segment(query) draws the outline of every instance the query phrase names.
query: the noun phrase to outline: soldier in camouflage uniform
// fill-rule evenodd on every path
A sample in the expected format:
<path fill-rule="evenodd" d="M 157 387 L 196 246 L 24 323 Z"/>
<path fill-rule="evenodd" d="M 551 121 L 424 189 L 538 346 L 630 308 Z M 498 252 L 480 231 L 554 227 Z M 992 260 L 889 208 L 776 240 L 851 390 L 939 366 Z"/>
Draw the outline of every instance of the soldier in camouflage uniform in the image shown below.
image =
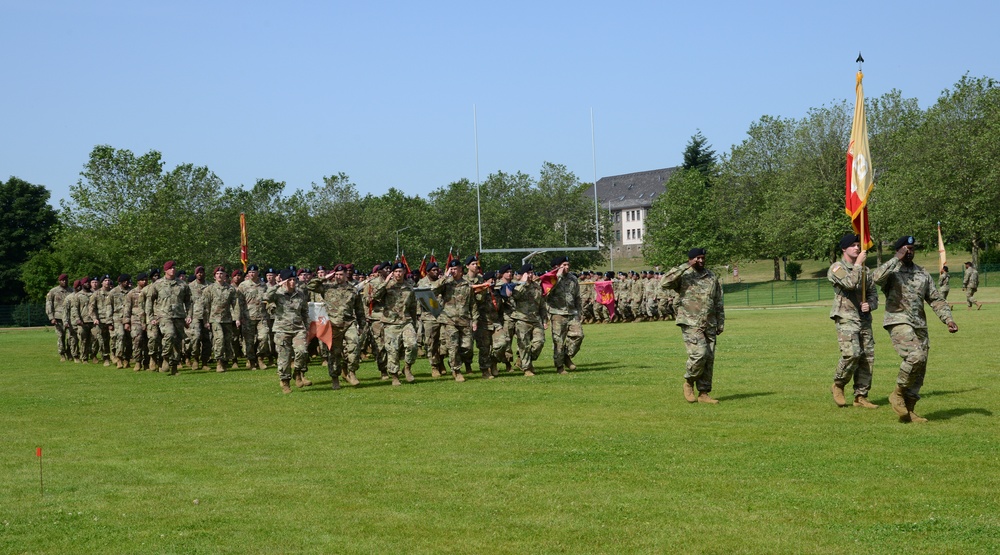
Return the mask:
<path fill-rule="evenodd" d="M 123 319 L 125 330 L 130 333 L 132 344 L 132 359 L 134 363 L 133 371 L 138 372 L 144 368 L 149 369 L 147 334 L 144 319 L 143 292 L 147 284 L 147 276 L 145 272 L 139 272 L 136 277 L 136 287 L 128 291 L 125 297 Z"/>
<path fill-rule="evenodd" d="M 57 279 L 58 285 L 54 287 L 47 293 L 45 303 L 45 309 L 47 317 L 55 329 L 57 336 L 57 350 L 60 357 L 60 361 L 65 362 L 68 358 L 73 359 L 67 340 L 67 331 L 64 325 L 64 316 L 65 312 L 64 308 L 66 296 L 74 292 L 68 285 L 68 274 L 60 274 Z"/>
<path fill-rule="evenodd" d="M 878 307 L 878 297 L 872 276 L 864 267 L 867 254 L 860 246 L 860 238 L 852 233 L 841 238 L 840 247 L 843 252 L 842 259 L 834 263 L 828 270 L 827 278 L 833 284 L 834 296 L 830 317 L 835 321 L 841 355 L 831 388 L 835 403 L 842 408 L 847 404 L 844 388 L 854 378 L 853 406 L 874 409 L 878 406 L 868 400 L 872 379 L 875 346 L 872 329 L 872 312 Z"/>
<path fill-rule="evenodd" d="M 461 372 L 463 362 L 467 369 L 471 365 L 473 353 L 472 346 L 474 333 L 478 327 L 479 313 L 471 283 L 464 278 L 464 267 L 459 259 L 449 262 L 448 276 L 435 282 L 431 290 L 441 299 L 442 311 L 438 319 L 442 326 L 442 341 L 447 343 L 449 359 L 454 379 L 462 383 L 465 379 Z"/>
<path fill-rule="evenodd" d="M 75 324 L 80 358 L 84 364 L 89 363 L 94 354 L 93 318 L 90 311 L 91 287 L 92 280 L 88 277 L 81 279 L 81 289 L 74 294 L 70 320 Z"/>
<path fill-rule="evenodd" d="M 939 291 L 943 298 L 947 300 L 948 296 L 950 292 L 950 276 L 948 266 L 944 265 L 939 274 L 939 278 L 938 287 Z"/>
<path fill-rule="evenodd" d="M 74 280 L 72 292 L 66 295 L 61 308 L 61 312 L 67 334 L 67 340 L 68 356 L 72 357 L 75 364 L 81 362 L 78 338 L 75 323 L 72 316 L 73 307 L 76 305 L 76 295 L 82 288 L 80 280 Z"/>
<path fill-rule="evenodd" d="M 920 397 L 919 392 L 924 382 L 929 346 L 929 339 L 923 303 L 929 304 L 941 321 L 946 324 L 951 334 L 959 331 L 947 302 L 938 292 L 930 275 L 921 267 L 913 263 L 914 241 L 912 236 L 901 237 L 895 244 L 896 255 L 876 269 L 873 275 L 875 283 L 881 287 L 886 299 L 886 309 L 883 326 L 887 329 L 895 349 L 902 359 L 895 389 L 889 397 L 890 404 L 899 417 L 900 422 L 927 422 L 926 418 L 921 417 L 913 411 Z"/>
<path fill-rule="evenodd" d="M 366 326 L 365 309 L 362 296 L 348 280 L 346 266 L 339 264 L 324 278 L 315 278 L 307 284 L 309 292 L 320 294 L 325 305 L 332 329 L 332 339 L 328 354 L 327 362 L 328 372 L 332 380 L 332 390 L 340 389 L 339 377 L 343 375 L 350 385 L 359 385 L 356 375 L 359 365 L 360 348 L 359 341 L 359 329 Z"/>
<path fill-rule="evenodd" d="M 374 291 L 387 277 L 391 266 L 390 262 L 386 261 L 374 267 L 375 274 L 367 281 L 365 289 L 365 301 L 368 306 L 368 317 L 369 333 L 367 339 L 370 343 L 372 354 L 376 361 L 382 380 L 389 380 L 387 356 L 384 339 L 384 324 L 381 317 L 383 308 L 381 303 L 373 299 Z"/>
<path fill-rule="evenodd" d="M 273 327 L 274 317 L 274 307 L 264 300 L 261 324 L 258 331 L 259 359 L 262 366 L 266 367 L 263 362 L 266 355 L 270 364 L 274 364 L 277 351 L 274 339 Z M 265 282 L 262 289 L 265 293 L 268 287 L 276 286 L 279 273 L 275 268 L 269 267 L 265 274 Z"/>
<path fill-rule="evenodd" d="M 406 266 L 401 262 L 395 262 L 386 280 L 380 282 L 373 293 L 373 299 L 381 304 L 383 309 L 380 317 L 383 325 L 384 342 L 387 354 L 387 365 L 393 386 L 401 385 L 399 378 L 400 362 L 404 363 L 404 374 L 407 382 L 414 382 L 411 368 L 417 357 L 417 341 L 415 323 L 417 318 L 416 301 L 411 283 L 406 279 Z"/>
<path fill-rule="evenodd" d="M 717 336 L 723 333 L 725 319 L 722 286 L 716 275 L 705 267 L 705 249 L 695 248 L 688 251 L 689 260 L 667 272 L 660 281 L 660 289 L 677 291 L 676 322 L 681 329 L 688 356 L 683 388 L 685 399 L 689 402 L 717 404 L 718 400 L 710 397 L 714 370 L 714 359 Z M 699 393 L 695 397 L 695 387 Z"/>
<path fill-rule="evenodd" d="M 514 306 L 510 294 L 515 286 L 513 282 L 514 273 L 511 264 L 505 264 L 497 270 L 498 281 L 495 287 L 494 296 L 498 302 L 504 336 L 504 348 L 499 358 L 505 365 L 505 369 L 508 373 L 513 370 L 512 366 L 515 362 L 513 350 L 514 341 L 517 336 L 515 320 L 513 318 Z"/>
<path fill-rule="evenodd" d="M 266 335 L 266 324 L 262 322 L 266 313 L 263 301 L 263 296 L 267 288 L 258 280 L 258 266 L 252 263 L 248 268 L 246 279 L 239 284 L 237 291 L 241 308 L 241 313 L 245 315 L 240 328 L 243 338 L 248 369 L 265 369 L 263 346 L 261 340 L 261 327 L 264 326 Z"/>
<path fill-rule="evenodd" d="M 644 284 L 638 272 L 632 272 L 632 280 L 630 285 L 634 320 L 639 321 L 645 321 L 643 307 L 644 309 Z"/>
<path fill-rule="evenodd" d="M 149 353 L 148 369 L 156 371 L 162 367 L 163 357 L 163 341 L 159 326 L 150 324 L 154 315 L 146 311 L 146 301 L 152 286 L 162 279 L 159 268 L 152 268 L 149 273 L 149 284 L 144 290 L 140 301 L 143 307 L 142 312 L 143 323 L 147 336 L 147 349 Z"/>
<path fill-rule="evenodd" d="M 539 356 L 544 346 L 546 322 L 548 318 L 545 299 L 531 264 L 525 264 L 519 270 L 519 282 L 512 288 L 507 289 L 513 308 L 511 317 L 515 324 L 516 335 L 518 342 L 518 354 L 520 361 L 519 366 L 524 371 L 524 375 L 530 377 L 535 375 L 533 363 Z"/>
<path fill-rule="evenodd" d="M 209 285 L 206 281 L 206 272 L 204 267 L 199 265 L 194 270 L 195 279 L 188 284 L 191 292 L 192 302 L 195 307 L 192 319 L 192 324 L 188 331 L 186 350 L 192 369 L 197 370 L 199 366 L 206 367 L 211 356 L 211 330 L 208 316 L 204 310 L 204 303 L 199 304 L 202 292 Z M 196 307 L 202 306 L 201 311 Z"/>
<path fill-rule="evenodd" d="M 234 369 L 238 368 L 234 346 L 235 336 L 237 330 L 241 325 L 242 314 L 236 289 L 229 283 L 226 269 L 219 265 L 214 272 L 214 283 L 204 288 L 195 304 L 194 313 L 198 314 L 202 313 L 207 314 L 208 320 L 203 324 L 206 329 L 211 328 L 212 332 L 212 343 L 213 355 L 217 362 L 216 372 L 225 372 L 227 364 L 232 363 Z"/>
<path fill-rule="evenodd" d="M 291 392 L 290 383 L 292 376 L 292 367 L 294 358 L 294 370 L 296 374 L 302 373 L 308 369 L 308 354 L 307 331 L 309 320 L 308 296 L 305 290 L 297 288 L 297 278 L 292 269 L 285 269 L 280 272 L 278 284 L 268 287 L 264 297 L 265 302 L 273 306 L 275 319 L 273 326 L 278 355 L 278 373 L 282 391 L 287 394 Z"/>
<path fill-rule="evenodd" d="M 162 339 L 161 362 L 159 372 L 176 374 L 184 356 L 184 346 L 185 328 L 191 325 L 194 310 L 189 285 L 175 278 L 175 261 L 167 261 L 163 268 L 163 278 L 150 285 L 146 296 L 144 309 L 148 319 L 148 327 L 158 327 Z"/>
<path fill-rule="evenodd" d="M 596 301 L 596 288 L 595 290 L 595 302 L 594 306 L 595 312 L 595 321 L 599 323 L 611 323 L 610 313 L 606 305 Z M 612 288 L 613 286 L 614 272 L 609 271 L 603 276 L 598 275 L 598 281 L 612 281 Z"/>
<path fill-rule="evenodd" d="M 966 262 L 963 278 L 963 291 L 966 291 L 968 307 L 970 310 L 973 305 L 977 306 L 977 310 L 981 309 L 982 303 L 975 300 L 974 296 L 977 291 L 979 284 L 979 275 L 977 269 L 973 266 L 972 262 Z"/>
<path fill-rule="evenodd" d="M 479 329 L 481 330 L 485 327 L 489 343 L 487 358 L 487 366 L 484 370 L 482 356 L 479 360 L 483 379 L 492 379 L 498 376 L 498 362 L 504 359 L 509 343 L 509 339 L 505 329 L 503 320 L 501 300 L 496 289 L 497 271 L 489 271 L 482 276 L 483 282 L 474 288 L 480 313 Z M 479 302 L 480 295 L 483 300 Z M 485 313 L 486 317 L 481 316 Z"/>
<path fill-rule="evenodd" d="M 582 305 L 580 295 L 580 288 L 578 278 L 570 272 L 570 264 L 567 256 L 552 259 L 552 266 L 556 271 L 556 282 L 546 296 L 547 311 L 550 319 L 550 329 L 553 341 L 553 359 L 557 374 L 565 374 L 577 368 L 571 359 L 578 354 L 584 338 L 582 323 L 580 316 Z"/>
<path fill-rule="evenodd" d="M 658 283 L 654 278 L 654 274 L 651 270 L 644 273 L 645 277 L 643 281 L 645 306 L 644 310 L 644 314 L 648 319 L 653 320 L 659 319 L 659 315 L 657 311 L 657 301 Z"/>
<path fill-rule="evenodd" d="M 484 286 L 485 280 L 479 259 L 476 255 L 470 255 L 465 262 L 468 272 L 466 278 L 472 284 L 479 314 L 479 318 L 474 338 L 478 353 L 478 361 L 481 374 L 484 379 L 492 379 L 496 375 L 494 371 L 493 342 L 494 324 L 499 324 L 499 314 L 492 293 L 492 285 Z M 466 371 L 471 373 L 471 367 L 467 366 Z"/>
<path fill-rule="evenodd" d="M 447 347 L 442 345 L 441 336 L 442 325 L 432 312 L 423 308 L 418 303 L 418 311 L 423 333 L 423 342 L 432 371 L 432 377 L 439 377 L 445 374 L 442 349 Z M 421 289 L 431 289 L 440 278 L 440 269 L 437 262 L 430 262 L 426 269 L 427 274 L 419 280 L 417 287 Z"/>
<path fill-rule="evenodd" d="M 90 299 L 89 308 L 93 322 L 95 334 L 97 339 L 98 349 L 97 353 L 103 361 L 105 366 L 110 366 L 111 356 L 111 336 L 113 325 L 113 306 L 111 298 L 111 275 L 105 275 L 101 278 L 100 286 Z"/>
<path fill-rule="evenodd" d="M 128 368 L 131 353 L 131 345 L 129 333 L 125 326 L 126 321 L 124 319 L 126 299 L 129 289 L 130 276 L 122 273 L 118 278 L 118 285 L 111 290 L 112 316 L 113 321 L 112 358 L 118 368 Z"/>

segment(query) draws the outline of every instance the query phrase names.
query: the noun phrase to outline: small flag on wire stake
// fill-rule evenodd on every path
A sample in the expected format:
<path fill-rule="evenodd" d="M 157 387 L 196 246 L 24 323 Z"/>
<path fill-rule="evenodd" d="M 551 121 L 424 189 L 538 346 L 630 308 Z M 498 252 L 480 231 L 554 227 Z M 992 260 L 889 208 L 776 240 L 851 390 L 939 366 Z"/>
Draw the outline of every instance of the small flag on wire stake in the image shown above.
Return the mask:
<path fill-rule="evenodd" d="M 42 468 L 42 448 L 37 446 L 36 451 L 36 456 L 39 461 L 39 466 L 40 488 L 40 495 L 44 496 L 44 490 Z"/>

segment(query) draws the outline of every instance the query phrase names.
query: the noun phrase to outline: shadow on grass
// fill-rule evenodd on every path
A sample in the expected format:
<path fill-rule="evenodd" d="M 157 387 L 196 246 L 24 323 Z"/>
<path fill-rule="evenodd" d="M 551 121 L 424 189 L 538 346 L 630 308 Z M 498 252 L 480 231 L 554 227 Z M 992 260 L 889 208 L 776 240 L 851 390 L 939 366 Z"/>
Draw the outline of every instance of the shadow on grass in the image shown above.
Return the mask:
<path fill-rule="evenodd" d="M 964 416 L 971 414 L 975 414 L 992 417 L 993 413 L 989 410 L 981 408 L 957 408 L 953 409 L 938 411 L 924 416 L 930 420 L 948 420 L 952 418 Z"/>
<path fill-rule="evenodd" d="M 983 388 L 979 387 L 966 389 L 958 390 L 945 390 L 937 391 L 921 392 L 921 398 L 937 396 L 951 395 L 964 393 L 978 390 Z"/>
<path fill-rule="evenodd" d="M 720 402 L 724 401 L 728 401 L 745 399 L 757 397 L 761 397 L 768 396 L 776 394 L 776 392 L 770 391 L 765 392 L 743 393 L 739 394 L 735 394 L 717 397 Z"/>

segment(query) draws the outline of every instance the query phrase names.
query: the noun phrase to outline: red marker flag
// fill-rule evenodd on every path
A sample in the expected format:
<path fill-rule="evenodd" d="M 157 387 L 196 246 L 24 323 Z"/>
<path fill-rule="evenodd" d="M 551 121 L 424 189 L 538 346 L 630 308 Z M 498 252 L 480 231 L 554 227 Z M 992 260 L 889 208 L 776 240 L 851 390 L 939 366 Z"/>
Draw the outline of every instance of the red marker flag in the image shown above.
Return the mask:
<path fill-rule="evenodd" d="M 862 239 L 862 248 L 866 250 L 872 246 L 867 209 L 867 200 L 874 186 L 874 171 L 871 165 L 871 158 L 869 150 L 862 81 L 864 75 L 858 70 L 856 78 L 856 102 L 850 140 L 847 152 L 846 175 L 846 202 L 845 211 L 851 218 L 854 230 Z"/>
<path fill-rule="evenodd" d="M 41 447 L 37 447 L 36 450 L 36 456 L 38 457 L 42 457 L 42 449 Z"/>

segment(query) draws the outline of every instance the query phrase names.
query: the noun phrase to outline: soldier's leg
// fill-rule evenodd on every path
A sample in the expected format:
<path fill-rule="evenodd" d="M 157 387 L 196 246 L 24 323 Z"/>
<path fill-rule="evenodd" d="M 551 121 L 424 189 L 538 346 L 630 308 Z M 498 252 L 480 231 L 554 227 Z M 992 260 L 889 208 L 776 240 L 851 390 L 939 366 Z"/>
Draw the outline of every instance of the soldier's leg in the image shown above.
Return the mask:
<path fill-rule="evenodd" d="M 408 367 L 411 366 L 415 363 L 418 353 L 418 335 L 415 328 L 412 324 L 405 324 L 402 333 L 402 343 L 404 355 L 403 363 Z"/>
<path fill-rule="evenodd" d="M 544 347 L 545 339 L 545 331 L 542 326 L 529 324 L 530 328 L 530 335 L 529 356 L 531 361 L 537 360 L 541 354 Z"/>
<path fill-rule="evenodd" d="M 683 338 L 688 357 L 686 364 L 686 372 L 684 377 L 689 383 L 696 382 L 700 386 L 700 381 L 706 368 L 708 356 L 708 342 L 705 333 L 692 326 L 681 326 Z"/>
<path fill-rule="evenodd" d="M 303 330 L 294 335 L 292 343 L 295 360 L 295 370 L 299 372 L 304 376 L 308 369 L 309 356 L 308 352 L 307 331 Z"/>
<path fill-rule="evenodd" d="M 162 361 L 162 335 L 158 325 L 149 325 L 147 328 L 147 350 L 148 350 L 151 362 L 147 367 L 158 368 Z"/>
<path fill-rule="evenodd" d="M 257 321 L 246 319 L 241 322 L 241 327 L 239 331 L 243 338 L 243 342 L 245 346 L 245 352 L 247 359 L 247 369 L 256 369 L 258 362 L 257 356 L 259 349 L 257 342 L 258 338 Z"/>
<path fill-rule="evenodd" d="M 175 330 L 171 319 L 161 319 L 158 323 L 161 339 L 161 361 L 160 372 L 168 371 L 170 367 L 178 363 L 174 358 L 174 351 L 181 346 L 174 347 L 175 339 L 182 342 L 182 339 L 176 336 Z"/>
<path fill-rule="evenodd" d="M 507 362 L 507 352 L 510 346 L 510 338 L 504 325 L 494 324 L 491 340 L 491 355 L 495 364 L 501 362 Z"/>
<path fill-rule="evenodd" d="M 569 321 L 567 330 L 566 343 L 566 357 L 571 358 L 577 355 L 581 347 L 584 336 L 582 321 L 578 318 L 574 318 Z"/>
<path fill-rule="evenodd" d="M 533 371 L 532 344 L 532 325 L 526 322 L 516 320 L 515 326 L 518 345 L 519 365 L 523 371 Z"/>
<path fill-rule="evenodd" d="M 341 372 L 341 365 L 343 364 L 344 352 L 345 327 L 331 326 L 331 346 L 327 349 L 326 360 L 329 375 L 333 379 L 338 380 Z"/>
<path fill-rule="evenodd" d="M 383 376 L 387 375 L 388 367 L 387 351 L 385 346 L 384 331 L 384 324 L 375 320 L 371 327 L 371 334 L 373 341 L 373 356 L 376 360 L 377 365 L 380 372 Z"/>
<path fill-rule="evenodd" d="M 65 326 L 67 339 L 67 348 L 69 354 L 75 362 L 80 362 L 80 354 L 76 330 L 74 326 L 66 322 Z"/>
<path fill-rule="evenodd" d="M 137 323 L 131 325 L 132 349 L 132 355 L 136 372 L 148 364 L 148 354 L 146 351 L 146 334 L 141 325 Z"/>
<path fill-rule="evenodd" d="M 566 317 L 559 315 L 551 315 L 550 324 L 550 329 L 553 341 L 553 361 L 557 371 L 561 371 L 564 367 L 566 363 L 566 343 L 569 323 Z"/>
<path fill-rule="evenodd" d="M 459 350 L 461 354 L 461 360 L 466 366 L 471 365 L 474 357 L 473 346 L 474 340 L 471 325 L 468 326 L 460 327 L 460 343 Z"/>
<path fill-rule="evenodd" d="M 57 352 L 63 360 L 68 357 L 65 334 L 66 336 L 65 328 L 62 321 L 57 319 L 54 326 L 57 337 Z"/>
<path fill-rule="evenodd" d="M 966 290 L 967 304 L 970 309 L 976 302 L 974 296 L 976 289 L 971 288 L 967 288 Z"/>
<path fill-rule="evenodd" d="M 343 350 L 345 361 L 341 362 L 342 370 L 346 370 L 349 380 L 353 385 L 356 381 L 355 374 L 359 368 L 360 362 L 360 333 L 358 327 L 352 324 L 344 330 L 344 346 Z"/>
<path fill-rule="evenodd" d="M 859 331 L 853 327 L 842 325 L 838 323 L 836 327 L 839 347 L 841 354 L 833 380 L 842 390 L 854 378 L 863 357 L 861 338 Z"/>
<path fill-rule="evenodd" d="M 889 330 L 894 349 L 902 359 L 896 383 L 902 390 L 902 395 L 904 399 L 916 400 L 920 398 L 919 391 L 924 379 L 929 345 L 927 329 L 916 329 L 906 324 L 892 325 Z"/>
<path fill-rule="evenodd" d="M 859 336 L 862 356 L 856 371 L 854 379 L 854 396 L 868 397 L 872 383 L 874 362 L 875 344 L 873 331 L 870 326 L 866 326 L 861 329 Z"/>
<path fill-rule="evenodd" d="M 387 366 L 388 373 L 395 377 L 394 382 L 398 382 L 398 374 L 400 370 L 400 356 L 402 352 L 402 325 L 388 324 L 383 327 L 384 344 L 386 352 Z"/>
<path fill-rule="evenodd" d="M 451 324 L 446 324 L 442 326 L 441 340 L 446 344 L 448 351 L 448 356 L 451 368 L 453 373 L 460 373 L 462 364 L 462 357 L 461 348 L 462 340 L 461 333 L 458 327 Z"/>
<path fill-rule="evenodd" d="M 84 323 L 76 326 L 80 357 L 86 364 L 92 356 L 91 347 L 92 335 L 88 323 Z"/>
<path fill-rule="evenodd" d="M 277 348 L 277 371 L 279 378 L 282 382 L 287 382 L 291 380 L 292 376 L 292 363 L 294 352 L 293 340 L 296 334 L 279 332 L 275 334 L 275 340 Z"/>
<path fill-rule="evenodd" d="M 479 321 L 477 329 L 474 333 L 474 339 L 478 353 L 478 361 L 480 372 L 488 372 L 492 365 L 492 357 L 491 353 L 492 345 L 492 330 L 490 324 L 484 321 Z"/>
<path fill-rule="evenodd" d="M 116 325 L 114 330 L 115 336 L 115 342 L 114 340 L 115 349 L 114 354 L 123 365 L 128 360 L 128 347 L 130 343 L 130 339 L 125 330 L 123 324 Z"/>
<path fill-rule="evenodd" d="M 227 335 L 223 324 L 213 322 L 211 325 L 213 333 L 211 334 L 212 340 L 212 355 L 216 360 L 216 372 L 223 372 L 228 361 L 227 355 L 228 351 L 226 343 Z"/>
<path fill-rule="evenodd" d="M 435 321 L 423 321 L 424 338 L 423 343 L 430 364 L 433 369 L 442 369 L 442 357 L 440 352 L 441 346 L 441 325 Z"/>

